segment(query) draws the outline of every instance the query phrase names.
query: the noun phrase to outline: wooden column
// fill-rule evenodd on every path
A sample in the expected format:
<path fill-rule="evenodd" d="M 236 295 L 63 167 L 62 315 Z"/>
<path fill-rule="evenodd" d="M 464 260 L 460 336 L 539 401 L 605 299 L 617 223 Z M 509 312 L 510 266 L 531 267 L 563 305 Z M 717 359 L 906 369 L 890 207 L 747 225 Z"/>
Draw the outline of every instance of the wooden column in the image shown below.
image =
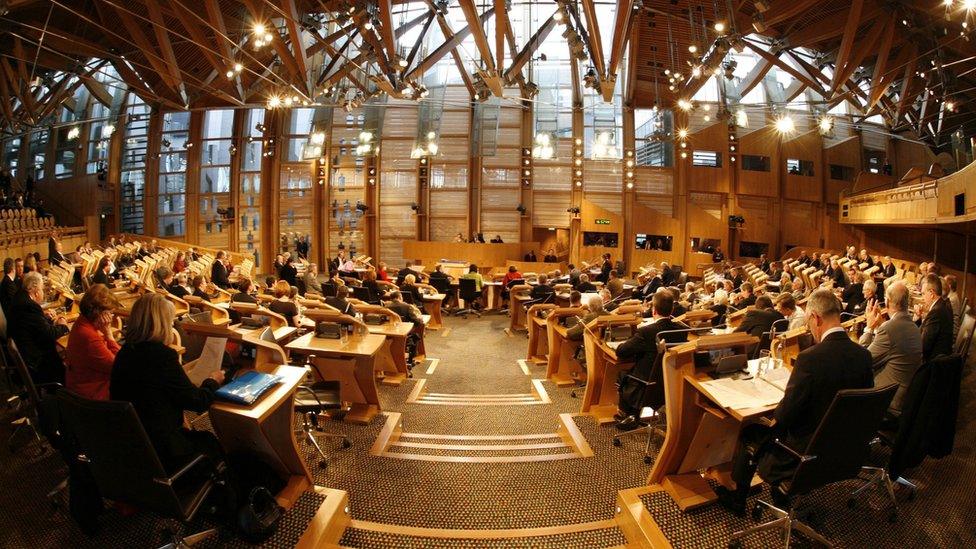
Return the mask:
<path fill-rule="evenodd" d="M 262 167 L 262 191 L 261 195 L 262 217 L 263 264 L 264 272 L 270 272 L 279 246 L 279 222 L 280 214 L 279 191 L 280 154 L 282 154 L 280 136 L 287 111 L 280 109 L 266 110 L 264 124 L 266 128 L 264 134 L 263 149 L 265 153 L 274 152 L 263 158 Z"/>
<path fill-rule="evenodd" d="M 199 203 L 201 148 L 201 138 L 205 111 L 192 111 L 190 115 L 189 140 L 187 154 L 187 168 L 185 172 L 186 199 L 185 218 L 186 227 L 184 241 L 188 243 L 199 243 L 199 234 L 200 210 Z"/>
<path fill-rule="evenodd" d="M 636 191 L 634 184 L 635 161 L 634 156 L 635 145 L 634 110 L 632 106 L 623 106 L 623 124 L 622 169 L 621 173 L 622 181 L 622 215 L 624 222 L 623 232 L 619 244 L 622 248 L 622 258 L 628 269 L 633 270 L 632 259 L 634 252 L 633 238 L 634 232 L 633 214 L 636 201 Z"/>
<path fill-rule="evenodd" d="M 534 193 L 533 189 L 534 175 L 534 170 L 530 169 L 529 175 L 525 176 L 524 167 L 520 165 L 519 170 L 520 190 L 519 203 L 528 210 L 526 214 L 520 214 L 519 221 L 519 242 L 529 242 L 534 239 L 532 218 L 534 205 Z M 531 156 L 531 152 L 535 138 L 534 113 L 530 102 L 530 107 L 522 111 L 522 120 L 520 133 L 521 157 Z M 524 153 L 528 150 L 529 154 Z"/>
<path fill-rule="evenodd" d="M 148 131 L 144 178 L 145 182 L 144 193 L 144 235 L 159 235 L 158 223 L 159 167 L 160 161 L 163 113 L 156 107 L 151 110 Z M 189 210 L 191 204 L 188 200 L 186 210 Z M 187 177 L 187 186 L 190 181 Z"/>
<path fill-rule="evenodd" d="M 246 129 L 244 125 L 249 113 L 248 109 L 240 109 L 235 111 L 235 116 L 232 131 L 231 145 L 235 151 L 230 158 L 230 205 L 233 209 L 234 215 L 229 223 L 225 223 L 229 228 L 228 249 L 240 252 L 240 215 L 241 207 L 240 200 L 242 164 L 242 160 L 244 153 L 242 145 L 244 143 L 243 134 Z"/>
<path fill-rule="evenodd" d="M 572 119 L 573 135 L 572 147 L 571 182 L 571 207 L 581 207 L 584 194 L 583 187 L 585 183 L 584 158 L 585 147 L 583 142 L 584 126 L 582 103 L 574 103 L 574 107 Z M 570 261 L 577 264 L 582 260 L 581 253 L 582 243 L 581 220 L 580 215 L 572 215 L 570 226 Z"/>

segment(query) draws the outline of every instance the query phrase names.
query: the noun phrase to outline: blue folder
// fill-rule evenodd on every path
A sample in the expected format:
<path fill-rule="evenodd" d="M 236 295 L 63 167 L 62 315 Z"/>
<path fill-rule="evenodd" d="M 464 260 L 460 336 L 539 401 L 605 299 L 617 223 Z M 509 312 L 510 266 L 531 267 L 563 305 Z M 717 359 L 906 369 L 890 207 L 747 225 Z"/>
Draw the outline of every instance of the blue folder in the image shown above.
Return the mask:
<path fill-rule="evenodd" d="M 255 371 L 250 371 L 245 373 L 218 389 L 216 392 L 217 397 L 233 403 L 248 405 L 252 404 L 267 390 L 281 381 L 280 376 L 263 373 Z"/>

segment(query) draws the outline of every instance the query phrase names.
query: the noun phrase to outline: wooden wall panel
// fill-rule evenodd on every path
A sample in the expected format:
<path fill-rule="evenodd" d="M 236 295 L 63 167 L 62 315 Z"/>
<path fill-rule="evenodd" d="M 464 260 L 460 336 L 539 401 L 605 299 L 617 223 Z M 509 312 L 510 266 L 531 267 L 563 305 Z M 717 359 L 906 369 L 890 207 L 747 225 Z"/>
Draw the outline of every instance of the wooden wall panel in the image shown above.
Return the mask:
<path fill-rule="evenodd" d="M 683 149 L 679 146 L 675 147 L 675 162 L 682 162 L 686 168 L 688 187 L 689 191 L 717 192 L 726 193 L 730 192 L 729 147 L 728 127 L 724 124 L 717 123 L 689 136 L 687 141 L 688 145 Z M 696 167 L 692 166 L 693 150 L 713 151 L 722 154 L 722 168 Z M 687 152 L 687 158 L 683 159 L 680 156 L 681 151 Z"/>
<path fill-rule="evenodd" d="M 633 249 L 631 266 L 632 268 L 651 263 L 657 264 L 664 260 L 674 264 L 683 264 L 685 250 L 688 246 L 687 239 L 684 233 L 684 224 L 681 219 L 635 203 L 632 210 L 634 232 L 649 235 L 672 236 L 672 251 L 666 251 L 639 249 Z M 629 235 L 621 245 L 635 248 L 635 242 L 634 235 Z"/>
<path fill-rule="evenodd" d="M 819 203 L 799 201 L 784 201 L 782 206 L 781 235 L 781 243 L 784 251 L 793 246 L 806 246 L 819 247 L 821 238 L 821 224 L 822 220 Z"/>
<path fill-rule="evenodd" d="M 782 144 L 781 165 L 783 176 L 783 198 L 787 199 L 820 202 L 822 198 L 825 173 L 823 161 L 823 144 L 818 130 L 812 130 Z M 794 159 L 813 162 L 813 175 L 804 175 L 790 174 L 785 165 L 788 159 Z"/>
<path fill-rule="evenodd" d="M 734 199 L 733 213 L 740 215 L 746 220 L 742 228 L 736 231 L 734 246 L 727 255 L 738 256 L 738 244 L 743 241 L 765 243 L 769 245 L 769 256 L 779 256 L 779 227 L 776 223 L 776 201 L 765 197 L 746 196 L 740 195 Z"/>
<path fill-rule="evenodd" d="M 739 194 L 760 196 L 775 197 L 779 195 L 779 178 L 782 171 L 784 162 L 780 153 L 780 135 L 773 127 L 766 127 L 761 130 L 753 132 L 739 139 L 739 155 L 755 155 L 766 156 L 770 158 L 770 172 L 742 170 L 741 162 L 737 162 L 737 186 L 736 190 Z"/>
<path fill-rule="evenodd" d="M 835 165 L 853 168 L 855 174 L 859 172 L 862 165 L 862 154 L 860 137 L 854 136 L 828 147 L 824 150 L 825 190 L 825 201 L 829 204 L 837 204 L 841 192 L 850 190 L 853 186 L 853 181 L 848 181 L 831 179 L 830 166 Z"/>
<path fill-rule="evenodd" d="M 598 257 L 605 253 L 610 253 L 614 261 L 623 258 L 623 251 L 622 246 L 627 245 L 624 230 L 623 216 L 619 214 L 604 208 L 590 200 L 583 198 L 581 205 L 581 214 L 580 233 L 577 238 L 581 239 L 580 246 L 580 255 L 582 260 L 590 261 L 593 257 Z M 607 233 L 617 233 L 618 247 L 588 246 L 582 246 L 583 233 L 588 231 Z M 597 220 L 608 220 L 607 224 L 597 222 Z"/>

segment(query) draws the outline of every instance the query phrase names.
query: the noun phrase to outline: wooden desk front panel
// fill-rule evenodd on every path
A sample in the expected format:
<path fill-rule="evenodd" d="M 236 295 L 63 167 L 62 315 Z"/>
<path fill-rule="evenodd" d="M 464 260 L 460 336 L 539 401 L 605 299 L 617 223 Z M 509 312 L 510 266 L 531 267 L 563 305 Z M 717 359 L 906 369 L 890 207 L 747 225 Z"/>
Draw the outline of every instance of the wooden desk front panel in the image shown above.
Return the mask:
<path fill-rule="evenodd" d="M 444 260 L 474 263 L 483 268 L 506 266 L 508 260 L 519 260 L 530 250 L 539 250 L 539 243 L 534 242 L 493 244 L 489 243 L 462 243 L 407 240 L 403 242 L 403 258 L 420 260 L 428 271 L 432 270 L 434 265 Z"/>

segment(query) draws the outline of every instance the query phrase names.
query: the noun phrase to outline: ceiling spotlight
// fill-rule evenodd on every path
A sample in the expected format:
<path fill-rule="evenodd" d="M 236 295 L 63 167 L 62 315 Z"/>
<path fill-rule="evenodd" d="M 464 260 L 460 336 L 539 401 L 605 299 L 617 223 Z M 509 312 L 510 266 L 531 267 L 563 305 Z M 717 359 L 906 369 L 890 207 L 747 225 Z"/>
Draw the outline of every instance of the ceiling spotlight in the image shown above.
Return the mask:
<path fill-rule="evenodd" d="M 273 109 L 280 107 L 282 101 L 280 97 L 276 95 L 272 95 L 267 102 L 267 107 Z"/>
<path fill-rule="evenodd" d="M 401 57 L 398 61 L 398 65 L 402 68 L 406 68 L 408 66 L 408 62 L 406 59 L 402 58 Z"/>
<path fill-rule="evenodd" d="M 697 45 L 693 44 L 692 44 L 688 46 L 688 51 L 691 53 L 695 53 L 699 50 L 698 49 Z"/>
<path fill-rule="evenodd" d="M 820 118 L 818 124 L 820 133 L 824 135 L 828 135 L 832 132 L 834 125 L 834 120 L 832 116 L 825 115 Z"/>
<path fill-rule="evenodd" d="M 232 79 L 235 75 L 234 71 L 230 70 L 228 70 L 225 74 L 228 79 Z"/>
<path fill-rule="evenodd" d="M 726 26 L 724 22 L 719 21 L 714 24 L 714 28 L 717 33 L 722 34 L 726 31 Z"/>
<path fill-rule="evenodd" d="M 775 122 L 775 126 L 778 132 L 782 134 L 789 134 L 794 132 L 796 128 L 794 120 L 790 114 L 786 113 L 777 118 Z"/>
<path fill-rule="evenodd" d="M 723 64 L 722 68 L 724 71 L 724 77 L 728 80 L 733 80 L 734 76 L 734 72 L 737 67 L 737 60 L 731 59 Z"/>
<path fill-rule="evenodd" d="M 677 102 L 677 106 L 682 110 L 686 111 L 690 110 L 693 106 L 691 102 L 685 99 L 679 99 Z"/>
<path fill-rule="evenodd" d="M 267 129 L 265 125 L 261 123 L 259 123 L 255 125 L 255 129 L 259 132 L 264 133 Z"/>

